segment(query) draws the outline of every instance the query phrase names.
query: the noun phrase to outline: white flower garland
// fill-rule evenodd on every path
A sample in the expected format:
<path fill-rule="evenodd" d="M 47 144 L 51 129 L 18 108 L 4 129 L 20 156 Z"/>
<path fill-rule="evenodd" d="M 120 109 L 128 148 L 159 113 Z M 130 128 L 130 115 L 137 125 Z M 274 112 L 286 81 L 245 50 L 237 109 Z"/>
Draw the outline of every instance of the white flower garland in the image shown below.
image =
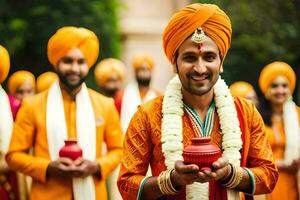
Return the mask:
<path fill-rule="evenodd" d="M 183 108 L 183 99 L 181 90 L 182 86 L 177 74 L 176 76 L 171 79 L 166 89 L 162 107 L 162 134 L 161 139 L 162 147 L 162 151 L 165 157 L 165 163 L 168 169 L 174 169 L 175 161 L 179 160 L 183 160 L 182 154 L 183 152 L 183 138 L 182 117 L 184 113 Z M 214 87 L 215 102 L 222 132 L 222 142 L 223 156 L 226 156 L 231 164 L 239 166 L 241 157 L 239 150 L 242 148 L 241 131 L 239 126 L 239 122 L 233 98 L 225 82 L 220 77 Z M 200 183 L 196 182 L 186 186 L 186 199 L 209 199 L 208 183 Z M 228 200 L 230 200 L 236 197 L 236 192 L 228 191 Z"/>

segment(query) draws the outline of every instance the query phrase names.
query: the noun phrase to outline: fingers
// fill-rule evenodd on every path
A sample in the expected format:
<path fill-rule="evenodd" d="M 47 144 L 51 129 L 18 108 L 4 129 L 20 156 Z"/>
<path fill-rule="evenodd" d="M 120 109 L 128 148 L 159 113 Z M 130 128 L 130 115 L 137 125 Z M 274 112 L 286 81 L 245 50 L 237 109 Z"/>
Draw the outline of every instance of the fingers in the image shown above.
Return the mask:
<path fill-rule="evenodd" d="M 182 174 L 189 173 L 197 173 L 199 171 L 199 167 L 197 165 L 193 164 L 185 165 L 183 161 L 176 161 L 175 164 L 175 168 L 177 172 Z"/>
<path fill-rule="evenodd" d="M 62 157 L 58 159 L 57 158 L 57 162 L 60 164 L 68 166 L 73 165 L 74 161 L 71 159 L 66 157 Z"/>
<path fill-rule="evenodd" d="M 80 166 L 83 162 L 84 164 L 84 159 L 81 157 L 77 158 L 74 162 L 74 165 L 76 166 Z"/>
<path fill-rule="evenodd" d="M 227 158 L 223 156 L 224 157 L 220 157 L 217 161 L 215 161 L 212 165 L 213 170 L 217 170 L 224 167 L 229 163 Z"/>

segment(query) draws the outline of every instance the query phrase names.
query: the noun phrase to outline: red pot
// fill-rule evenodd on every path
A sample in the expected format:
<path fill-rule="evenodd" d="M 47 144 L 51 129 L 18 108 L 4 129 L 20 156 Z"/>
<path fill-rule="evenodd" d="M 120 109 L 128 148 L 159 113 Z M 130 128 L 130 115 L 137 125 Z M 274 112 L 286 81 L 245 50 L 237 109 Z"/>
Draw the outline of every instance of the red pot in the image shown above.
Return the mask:
<path fill-rule="evenodd" d="M 198 165 L 200 169 L 204 170 L 209 168 L 210 171 L 212 163 L 216 161 L 221 155 L 221 151 L 217 146 L 210 142 L 211 138 L 192 138 L 191 140 L 192 144 L 185 147 L 183 151 L 183 155 L 184 163 L 187 164 L 194 164 Z"/>
<path fill-rule="evenodd" d="M 59 153 L 59 157 L 65 157 L 69 158 L 73 160 L 75 160 L 80 157 L 82 157 L 82 150 L 77 143 L 77 141 L 75 140 L 65 140 L 65 146 L 60 149 Z"/>

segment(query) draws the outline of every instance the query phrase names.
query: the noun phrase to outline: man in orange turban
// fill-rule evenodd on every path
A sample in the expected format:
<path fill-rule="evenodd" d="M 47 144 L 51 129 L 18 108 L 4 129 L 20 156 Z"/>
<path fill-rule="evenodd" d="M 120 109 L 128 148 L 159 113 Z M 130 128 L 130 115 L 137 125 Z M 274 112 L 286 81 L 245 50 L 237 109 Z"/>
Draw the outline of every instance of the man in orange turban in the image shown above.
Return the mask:
<path fill-rule="evenodd" d="M 125 135 L 123 157 L 118 182 L 118 186 L 123 199 L 158 199 L 225 199 L 229 200 L 240 199 L 240 192 L 250 194 L 245 198 L 252 199 L 251 195 L 271 192 L 276 183 L 278 175 L 273 159 L 270 146 L 264 131 L 264 125 L 260 115 L 251 103 L 242 98 L 232 96 L 225 82 L 220 76 L 224 59 L 230 46 L 231 36 L 231 24 L 227 15 L 217 5 L 196 3 L 186 6 L 173 15 L 163 33 L 163 45 L 166 56 L 172 64 L 176 74 L 169 83 L 163 97 L 159 97 L 139 107 L 137 111 L 132 118 Z M 213 159 L 206 165 L 209 155 L 204 156 L 199 143 L 207 141 L 199 138 L 209 138 L 222 152 L 219 158 Z M 149 164 L 151 168 L 152 176 L 146 176 Z M 191 149 L 199 149 L 196 153 Z"/>
<path fill-rule="evenodd" d="M 9 94 L 15 97 L 19 100 L 21 101 L 25 98 L 31 96 L 33 96 L 35 93 L 35 78 L 34 76 L 31 72 L 23 70 L 21 70 L 14 73 L 9 77 L 8 82 L 8 90 Z"/>
<path fill-rule="evenodd" d="M 94 74 L 96 82 L 100 89 L 100 92 L 106 96 L 114 98 L 115 104 L 118 111 L 120 113 L 123 94 L 122 86 L 124 81 L 125 71 L 125 66 L 120 60 L 112 58 L 106 58 L 108 59 L 104 59 L 95 67 Z"/>
<path fill-rule="evenodd" d="M 35 200 L 39 199 L 48 200 L 58 199 L 65 200 L 80 200 L 85 199 L 94 200 L 107 199 L 105 179 L 115 169 L 121 160 L 123 137 L 117 112 L 113 100 L 87 88 L 84 82 L 90 69 L 96 61 L 99 53 L 99 41 L 95 33 L 85 28 L 71 27 L 64 27 L 57 30 L 48 42 L 48 59 L 54 67 L 59 79 L 53 83 L 49 89 L 24 101 L 17 117 L 8 153 L 6 157 L 8 163 L 12 168 L 32 177 L 33 181 L 29 199 Z M 72 151 L 66 156 L 59 156 L 65 140 L 75 140 L 82 150 L 82 155 L 76 158 L 71 157 Z M 107 153 L 102 152 L 103 141 L 107 147 Z M 28 150 L 33 148 L 33 155 L 28 154 Z"/>
<path fill-rule="evenodd" d="M 37 78 L 36 89 L 37 87 L 37 92 L 39 93 L 44 91 L 48 89 L 58 78 L 57 74 L 53 72 L 49 72 L 51 71 L 47 72 L 46 72 L 38 76 L 40 77 Z"/>
<path fill-rule="evenodd" d="M 259 86 L 264 95 L 259 108 L 265 123 L 266 133 L 269 139 L 272 148 L 275 161 L 279 171 L 279 176 L 278 181 L 273 192 L 267 196 L 267 200 L 278 200 L 282 199 L 295 200 L 300 198 L 300 170 L 299 172 L 300 164 L 300 108 L 295 103 L 292 98 L 296 83 L 296 75 L 291 66 L 284 62 L 277 61 L 269 64 L 263 68 L 259 77 Z"/>
<path fill-rule="evenodd" d="M 154 67 L 154 63 L 153 59 L 150 55 L 143 53 L 134 55 L 132 62 L 132 66 L 134 70 L 135 76 L 135 80 L 130 83 L 125 87 L 122 101 L 121 112 L 121 121 L 123 132 L 126 132 L 129 123 L 131 118 L 139 105 L 148 101 L 160 95 L 160 92 L 150 87 L 151 80 L 153 67 Z"/>
<path fill-rule="evenodd" d="M 229 87 L 229 88 L 233 96 L 239 96 L 247 99 L 253 102 L 256 107 L 258 106 L 258 100 L 257 95 L 255 91 L 255 90 L 252 85 L 247 82 L 243 81 L 238 81 L 234 83 Z"/>

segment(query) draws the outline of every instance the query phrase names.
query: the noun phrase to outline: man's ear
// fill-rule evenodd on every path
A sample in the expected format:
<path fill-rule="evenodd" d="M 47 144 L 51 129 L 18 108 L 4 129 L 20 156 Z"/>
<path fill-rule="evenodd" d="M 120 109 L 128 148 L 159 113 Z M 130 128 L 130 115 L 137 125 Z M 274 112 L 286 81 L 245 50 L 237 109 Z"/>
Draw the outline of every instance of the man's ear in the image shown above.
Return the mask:
<path fill-rule="evenodd" d="M 178 70 L 175 56 L 173 56 L 172 61 L 172 65 L 173 71 L 174 73 L 178 73 Z"/>
<path fill-rule="evenodd" d="M 223 73 L 224 69 L 223 71 L 223 63 L 221 63 L 220 69 L 220 73 Z"/>

